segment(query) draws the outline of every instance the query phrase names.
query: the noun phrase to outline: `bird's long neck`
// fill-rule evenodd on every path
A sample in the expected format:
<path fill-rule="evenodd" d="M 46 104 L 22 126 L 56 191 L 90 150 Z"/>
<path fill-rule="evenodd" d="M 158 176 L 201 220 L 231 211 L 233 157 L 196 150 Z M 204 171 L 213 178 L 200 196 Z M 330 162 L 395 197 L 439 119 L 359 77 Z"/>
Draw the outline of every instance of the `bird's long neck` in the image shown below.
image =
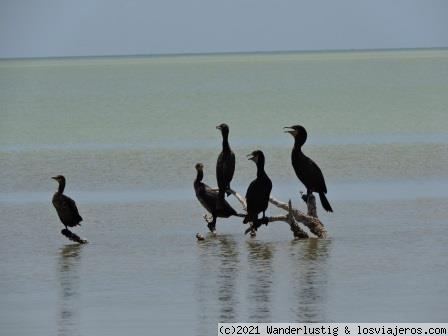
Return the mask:
<path fill-rule="evenodd" d="M 197 173 L 196 179 L 195 179 L 194 183 L 197 184 L 201 182 L 203 178 L 203 172 L 202 170 L 198 170 Z"/>
<path fill-rule="evenodd" d="M 257 177 L 262 177 L 266 176 L 266 174 L 264 168 L 265 163 L 263 158 L 259 158 L 257 162 Z"/>
<path fill-rule="evenodd" d="M 222 144 L 223 152 L 230 152 L 230 146 L 228 140 L 228 135 L 227 133 L 223 133 L 222 135 L 223 139 Z"/>
<path fill-rule="evenodd" d="M 62 194 L 65 188 L 65 181 L 60 181 L 59 184 L 58 189 L 58 193 Z"/>
<path fill-rule="evenodd" d="M 293 150 L 293 152 L 302 153 L 302 147 L 305 142 L 303 138 L 300 138 L 296 137 L 295 140 Z"/>

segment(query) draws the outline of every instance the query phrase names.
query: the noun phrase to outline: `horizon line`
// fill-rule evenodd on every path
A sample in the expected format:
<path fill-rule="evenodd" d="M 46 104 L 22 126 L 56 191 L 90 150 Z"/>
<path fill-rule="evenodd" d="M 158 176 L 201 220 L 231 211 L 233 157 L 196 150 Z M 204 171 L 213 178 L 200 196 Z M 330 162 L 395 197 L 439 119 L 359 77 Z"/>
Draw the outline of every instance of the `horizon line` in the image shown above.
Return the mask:
<path fill-rule="evenodd" d="M 56 56 L 31 56 L 9 57 L 0 57 L 0 61 L 34 60 L 69 59 L 96 58 L 140 57 L 180 57 L 197 56 L 232 55 L 270 54 L 316 53 L 335 52 L 333 53 L 354 52 L 377 52 L 400 51 L 435 50 L 448 50 L 448 46 L 439 46 L 437 47 L 419 47 L 397 48 L 374 48 L 358 49 L 354 48 L 346 49 L 321 49 L 299 50 L 271 50 L 261 51 L 233 51 L 211 52 L 194 52 L 164 53 L 142 54 L 110 54 L 88 55 L 78 55 Z"/>

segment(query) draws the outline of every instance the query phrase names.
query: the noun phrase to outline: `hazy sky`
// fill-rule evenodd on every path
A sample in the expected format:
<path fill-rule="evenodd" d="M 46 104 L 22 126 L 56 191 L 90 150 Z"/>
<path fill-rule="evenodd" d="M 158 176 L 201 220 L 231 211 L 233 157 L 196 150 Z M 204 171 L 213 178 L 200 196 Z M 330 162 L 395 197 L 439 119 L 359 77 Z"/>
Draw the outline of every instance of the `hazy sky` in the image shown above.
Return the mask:
<path fill-rule="evenodd" d="M 249 51 L 391 48 L 448 47 L 448 0 L 261 0 L 71 0 L 0 0 L 0 57 L 25 57 L 136 54 L 220 52 Z"/>

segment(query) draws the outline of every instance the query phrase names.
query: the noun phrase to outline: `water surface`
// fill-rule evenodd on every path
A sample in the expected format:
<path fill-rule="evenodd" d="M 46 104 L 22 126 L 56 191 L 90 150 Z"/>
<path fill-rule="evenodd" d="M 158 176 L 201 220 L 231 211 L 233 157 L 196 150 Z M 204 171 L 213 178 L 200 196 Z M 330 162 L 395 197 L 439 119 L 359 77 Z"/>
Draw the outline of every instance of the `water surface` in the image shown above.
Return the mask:
<path fill-rule="evenodd" d="M 218 322 L 445 322 L 448 309 L 448 242 L 447 233 L 448 169 L 448 52 L 444 50 L 390 51 L 389 52 L 273 54 L 0 61 L 0 325 L 6 335 L 140 335 L 157 334 L 214 335 Z M 273 195 L 285 201 L 291 198 L 297 207 L 304 208 L 297 196 L 301 187 L 289 163 L 292 140 L 281 128 L 299 123 L 309 130 L 306 153 L 318 162 L 324 172 L 334 213 L 318 212 L 329 233 L 329 239 L 294 241 L 285 223 L 274 223 L 260 229 L 256 238 L 245 237 L 240 219 L 218 220 L 218 235 L 197 243 L 195 232 L 206 234 L 203 211 L 193 194 L 194 163 L 204 162 L 206 182 L 215 186 L 214 167 L 220 148 L 220 137 L 214 126 L 226 121 L 231 127 L 230 140 L 238 161 L 233 185 L 242 195 L 255 174 L 255 167 L 244 155 L 256 148 L 262 148 L 267 158 L 266 169 L 274 183 Z M 83 246 L 70 243 L 58 232 L 62 229 L 50 201 L 56 185 L 49 177 L 63 173 L 67 178 L 67 194 L 75 198 L 85 222 L 75 231 L 91 242 Z M 270 207 L 268 214 L 281 214 L 280 210 Z"/>

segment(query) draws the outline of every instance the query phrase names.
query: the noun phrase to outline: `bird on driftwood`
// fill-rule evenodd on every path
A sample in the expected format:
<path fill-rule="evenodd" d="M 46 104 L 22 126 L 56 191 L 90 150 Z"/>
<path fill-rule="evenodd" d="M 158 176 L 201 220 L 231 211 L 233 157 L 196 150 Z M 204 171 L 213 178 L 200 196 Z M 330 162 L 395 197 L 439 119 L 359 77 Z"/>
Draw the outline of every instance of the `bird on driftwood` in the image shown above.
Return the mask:
<path fill-rule="evenodd" d="M 212 220 L 208 222 L 207 226 L 211 232 L 215 232 L 216 228 L 216 221 L 217 217 L 226 218 L 231 216 L 235 216 L 244 217 L 242 214 L 238 214 L 226 200 L 221 200 L 221 205 L 222 206 L 218 207 L 219 192 L 216 190 L 214 190 L 204 183 L 202 181 L 204 175 L 203 171 L 204 167 L 202 163 L 197 163 L 195 166 L 197 173 L 197 175 L 194 181 L 194 187 L 197 198 L 201 204 L 212 216 Z"/>
<path fill-rule="evenodd" d="M 307 137 L 307 133 L 304 127 L 299 125 L 288 127 L 283 127 L 288 130 L 284 131 L 291 134 L 294 137 L 295 141 L 291 156 L 292 165 L 297 176 L 307 189 L 306 200 L 307 202 L 313 192 L 317 192 L 319 195 L 321 203 L 324 209 L 329 212 L 334 212 L 326 196 L 327 190 L 323 174 L 319 166 L 302 152 L 302 147 L 306 141 Z"/>
<path fill-rule="evenodd" d="M 235 154 L 231 149 L 228 141 L 229 129 L 228 124 L 223 123 L 215 127 L 221 131 L 223 141 L 222 144 L 222 150 L 218 157 L 216 167 L 216 174 L 217 182 L 219 190 L 219 202 L 218 207 L 224 206 L 224 202 L 225 192 L 229 196 L 231 192 L 230 183 L 233 177 L 235 169 Z"/>
<path fill-rule="evenodd" d="M 78 237 L 78 236 L 71 232 L 67 227 L 73 227 L 79 225 L 83 219 L 80 215 L 76 205 L 75 201 L 69 197 L 63 194 L 66 182 L 65 177 L 61 175 L 56 176 L 51 178 L 55 180 L 59 183 L 58 191 L 53 195 L 52 202 L 62 223 L 66 228 L 60 232 L 70 239 L 77 242 L 82 243 L 88 242 Z"/>
<path fill-rule="evenodd" d="M 272 188 L 272 183 L 270 179 L 267 175 L 264 169 L 265 159 L 263 152 L 261 150 L 257 150 L 248 155 L 248 159 L 254 161 L 257 167 L 257 178 L 251 182 L 246 192 L 247 214 L 242 222 L 245 223 L 252 222 L 252 227 L 245 231 L 247 233 L 251 231 L 256 231 L 261 224 L 267 224 L 267 220 L 265 214 L 266 209 L 267 209 Z M 262 219 L 258 220 L 258 215 L 261 211 L 263 215 Z"/>

